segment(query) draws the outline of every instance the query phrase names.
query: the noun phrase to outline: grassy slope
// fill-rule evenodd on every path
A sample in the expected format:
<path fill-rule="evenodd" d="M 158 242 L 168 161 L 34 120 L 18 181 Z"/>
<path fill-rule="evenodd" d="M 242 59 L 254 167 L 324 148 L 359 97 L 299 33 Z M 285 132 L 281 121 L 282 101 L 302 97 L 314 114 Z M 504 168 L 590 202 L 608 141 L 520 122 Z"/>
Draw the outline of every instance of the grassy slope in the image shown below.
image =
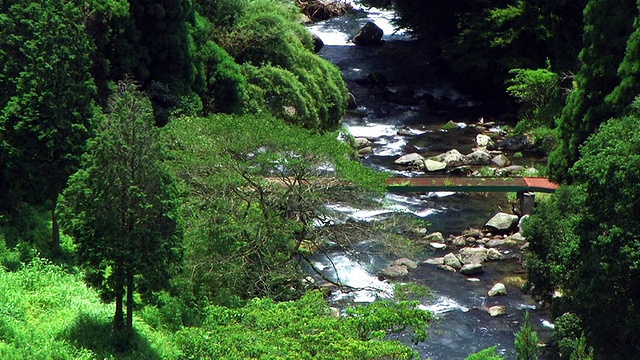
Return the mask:
<path fill-rule="evenodd" d="M 35 259 L 34 263 L 15 272 L 6 272 L 0 268 L 0 359 L 73 359 L 114 358 L 147 359 L 172 358 L 176 357 L 170 336 L 153 330 L 137 317 L 134 322 L 137 333 L 136 340 L 136 351 L 121 357 L 112 344 L 115 343 L 112 327 L 113 306 L 101 303 L 99 296 L 95 291 L 87 288 L 79 276 L 68 274 L 58 267 Z"/>

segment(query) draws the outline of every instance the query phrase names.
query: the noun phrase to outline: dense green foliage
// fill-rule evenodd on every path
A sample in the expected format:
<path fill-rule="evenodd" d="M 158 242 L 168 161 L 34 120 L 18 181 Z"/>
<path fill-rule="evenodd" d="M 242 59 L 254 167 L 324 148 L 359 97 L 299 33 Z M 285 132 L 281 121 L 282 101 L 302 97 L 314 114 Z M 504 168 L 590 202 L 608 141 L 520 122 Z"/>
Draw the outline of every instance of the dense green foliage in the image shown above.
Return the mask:
<path fill-rule="evenodd" d="M 480 351 L 474 354 L 472 354 L 465 358 L 465 360 L 501 360 L 505 359 L 497 353 L 497 347 L 494 346 Z"/>
<path fill-rule="evenodd" d="M 527 233 L 531 240 L 531 253 L 527 261 L 534 292 L 557 305 L 559 314 L 568 311 L 575 313 L 580 319 L 589 343 L 593 345 L 597 355 L 613 359 L 629 358 L 638 353 L 636 327 L 640 319 L 637 312 L 640 284 L 638 280 L 638 260 L 640 256 L 640 223 L 631 215 L 638 212 L 640 188 L 637 181 L 640 162 L 640 119 L 635 105 L 632 115 L 607 121 L 585 143 L 582 149 L 582 157 L 571 170 L 571 175 L 575 180 L 575 184 L 562 190 L 528 222 Z M 558 288 L 562 293 L 562 297 L 552 300 L 552 294 Z M 626 134 L 624 140 L 619 134 Z"/>
<path fill-rule="evenodd" d="M 0 81 L 2 88 L 0 95 L 0 178 L 2 211 L 16 222 L 15 216 L 23 202 L 45 206 L 50 211 L 54 208 L 58 193 L 64 188 L 68 176 L 75 171 L 86 140 L 89 135 L 95 89 L 90 72 L 92 47 L 81 25 L 81 13 L 70 2 L 45 1 L 30 1 L 4 2 L 0 6 Z M 58 247 L 57 231 L 54 232 L 52 247 L 55 252 Z"/>
<path fill-rule="evenodd" d="M 206 309 L 207 320 L 203 327 L 186 327 L 175 330 L 169 328 L 166 320 L 176 316 L 172 312 L 165 318 L 160 314 L 172 311 L 165 307 L 161 310 L 151 307 L 146 307 L 136 319 L 133 349 L 127 353 L 120 352 L 114 346 L 117 335 L 111 326 L 109 317 L 113 310 L 112 306 L 102 304 L 97 294 L 84 286 L 80 276 L 71 274 L 57 266 L 35 258 L 32 264 L 13 272 L 0 271 L 0 356 L 4 359 L 85 359 L 106 358 L 129 359 L 242 359 L 260 357 L 291 359 L 313 358 L 326 359 L 379 359 L 383 358 L 406 359 L 416 358 L 412 350 L 396 341 L 380 341 L 388 328 L 399 330 L 403 321 L 420 336 L 430 318 L 429 312 L 414 309 L 411 303 L 381 304 L 359 308 L 355 313 L 339 318 L 333 317 L 327 304 L 318 292 L 310 293 L 297 302 L 276 303 L 267 299 L 254 299 L 242 310 L 213 306 Z"/>
<path fill-rule="evenodd" d="M 616 71 L 624 56 L 627 40 L 631 34 L 634 18 L 638 16 L 638 9 L 635 1 L 623 0 L 617 2 L 590 0 L 585 9 L 585 18 L 584 47 L 580 53 L 581 67 L 574 80 L 574 89 L 568 98 L 559 121 L 559 127 L 561 139 L 560 146 L 550 157 L 550 174 L 556 181 L 565 181 L 570 180 L 568 171 L 578 159 L 579 153 L 579 147 L 589 135 L 595 131 L 600 124 L 612 116 L 616 116 L 604 99 L 621 81 Z"/>
<path fill-rule="evenodd" d="M 336 139 L 336 133 L 317 136 L 308 131 L 288 126 L 283 122 L 267 116 L 218 116 L 208 118 L 182 118 L 173 122 L 165 129 L 166 141 L 170 149 L 170 164 L 186 188 L 183 208 L 188 224 L 185 239 L 187 251 L 185 262 L 193 286 L 212 300 L 223 302 L 262 296 L 278 299 L 288 299 L 298 296 L 304 288 L 297 256 L 303 251 L 309 242 L 319 241 L 313 225 L 314 221 L 323 219 L 323 204 L 338 187 L 331 184 L 339 178 L 379 190 L 383 184 L 383 176 L 366 169 L 348 157 L 349 147 Z M 337 172 L 330 176 L 323 175 L 322 168 L 333 167 Z"/>
<path fill-rule="evenodd" d="M 508 71 L 514 68 L 542 68 L 547 58 L 559 69 L 572 70 L 576 65 L 576 56 L 580 48 L 582 28 L 582 11 L 586 1 L 531 0 L 527 1 L 470 1 L 456 0 L 443 3 L 428 1 L 398 0 L 394 3 L 400 14 L 400 25 L 407 26 L 428 42 L 429 46 L 457 72 L 466 78 L 476 80 L 485 90 L 487 83 L 500 86 L 508 75 Z"/>
<path fill-rule="evenodd" d="M 181 220 L 179 216 L 176 190 L 166 168 L 162 163 L 163 152 L 157 140 L 151 104 L 132 82 L 120 82 L 118 92 L 110 101 L 108 111 L 101 123 L 97 124 L 97 135 L 90 141 L 80 170 L 72 176 L 60 200 L 59 209 L 62 228 L 68 234 L 74 237 L 79 246 L 78 251 L 81 262 L 85 267 L 87 282 L 101 291 L 104 301 L 116 301 L 114 327 L 118 330 L 132 331 L 134 300 L 134 291 L 148 298 L 156 291 L 168 287 L 174 266 L 181 261 Z M 126 293 L 127 323 L 123 318 L 123 300 Z"/>
<path fill-rule="evenodd" d="M 161 2 L 135 0 L 14 1 L 0 2 L 0 304 L 0 358 L 235 358 L 266 357 L 299 358 L 410 358 L 416 355 L 402 344 L 384 340 L 388 332 L 411 327 L 420 341 L 431 315 L 414 309 L 410 303 L 379 303 L 351 310 L 341 320 L 333 317 L 319 293 L 309 293 L 302 268 L 310 252 L 322 247 L 328 239 L 325 229 L 313 225 L 327 220 L 322 205 L 338 193 L 381 190 L 383 176 L 366 170 L 351 158 L 353 149 L 335 138 L 347 103 L 347 89 L 338 68 L 313 53 L 313 43 L 292 0 L 168 0 Z M 640 224 L 636 218 L 640 201 L 640 110 L 632 102 L 640 91 L 638 57 L 640 34 L 639 3 L 629 0 L 483 0 L 443 2 L 396 0 L 401 23 L 412 28 L 450 68 L 470 83 L 501 89 L 520 103 L 518 130 L 550 139 L 542 147 L 550 151 L 549 174 L 566 184 L 526 222 L 530 251 L 526 258 L 531 294 L 551 304 L 557 318 L 553 347 L 562 359 L 627 359 L 639 354 Z M 535 339 L 526 324 L 516 338 L 519 356 L 531 359 Z M 79 283 L 83 276 L 107 302 L 115 299 L 115 307 L 98 304 L 96 293 Z M 128 344 L 108 323 L 114 311 L 116 328 L 128 327 Z M 501 358 L 492 347 L 468 358 Z M 64 270 L 39 259 L 40 254 L 65 264 Z M 60 238 L 54 209 L 57 205 L 65 234 Z M 116 345 L 128 345 L 130 353 L 122 354 Z M 140 310 L 133 328 L 133 307 Z"/>
<path fill-rule="evenodd" d="M 236 359 L 259 358 L 300 359 L 377 359 L 383 358 L 404 359 L 414 359 L 417 354 L 397 341 L 382 341 L 389 331 L 402 331 L 408 324 L 417 334 L 416 340 L 425 339 L 424 327 L 430 319 L 430 313 L 414 309 L 410 303 L 379 303 L 353 308 L 347 311 L 347 316 L 340 318 L 330 317 L 330 310 L 319 292 L 311 292 L 296 302 L 288 302 L 276 303 L 269 299 L 253 300 L 241 309 L 236 310 L 222 307 L 211 307 L 207 309 L 206 325 L 200 328 L 188 328 L 176 333 L 178 345 L 190 354 L 185 358 L 202 359 Z"/>
<path fill-rule="evenodd" d="M 526 312 L 523 324 L 521 325 L 520 329 L 515 336 L 516 360 L 537 360 L 539 352 L 538 343 L 539 339 L 537 333 L 531 328 L 530 316 L 528 312 Z"/>

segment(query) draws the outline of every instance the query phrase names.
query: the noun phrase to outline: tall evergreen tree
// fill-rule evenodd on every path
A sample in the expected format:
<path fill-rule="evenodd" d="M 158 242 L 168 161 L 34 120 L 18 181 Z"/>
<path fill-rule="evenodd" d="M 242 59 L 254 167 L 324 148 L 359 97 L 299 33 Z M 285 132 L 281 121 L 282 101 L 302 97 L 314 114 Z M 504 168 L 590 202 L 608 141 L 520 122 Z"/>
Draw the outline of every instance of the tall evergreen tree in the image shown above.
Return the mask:
<path fill-rule="evenodd" d="M 571 181 L 568 171 L 579 158 L 579 148 L 589 135 L 594 132 L 601 123 L 614 115 L 612 108 L 605 103 L 604 99 L 620 82 L 617 70 L 624 56 L 627 41 L 633 29 L 633 23 L 638 11 L 634 0 L 589 0 L 584 12 L 584 47 L 580 54 L 581 68 L 575 78 L 575 88 L 569 96 L 559 122 L 560 136 L 560 145 L 551 155 L 549 161 L 550 176 L 557 181 Z"/>
<path fill-rule="evenodd" d="M 154 292 L 168 287 L 172 273 L 181 262 L 181 242 L 182 228 L 179 214 L 176 189 L 172 179 L 162 162 L 162 149 L 157 141 L 151 104 L 131 81 L 119 83 L 117 92 L 110 101 L 108 112 L 95 139 L 90 140 L 81 169 L 71 177 L 68 188 L 64 192 L 58 208 L 63 229 L 75 238 L 79 246 L 79 255 L 86 269 L 87 282 L 101 291 L 104 301 L 115 300 L 116 306 L 113 326 L 129 335 L 132 330 L 134 299 L 134 290 L 147 298 Z M 123 301 L 126 293 L 126 323 L 124 322 Z"/>
<path fill-rule="evenodd" d="M 24 201 L 34 204 L 48 204 L 53 210 L 59 192 L 63 189 L 68 178 L 76 169 L 89 132 L 89 121 L 92 115 L 92 104 L 95 97 L 95 89 L 90 72 L 92 48 L 82 25 L 80 12 L 71 2 L 51 0 L 20 0 L 0 3 L 0 128 L 1 190 L 5 211 L 11 215 L 19 203 Z M 57 249 L 59 240 L 54 216 L 53 249 Z"/>
<path fill-rule="evenodd" d="M 638 2 L 635 21 L 634 22 L 634 31 L 629 38 L 627 42 L 625 56 L 618 69 L 618 74 L 621 79 L 620 84 L 606 98 L 607 103 L 611 106 L 614 113 L 618 116 L 622 114 L 629 114 L 630 106 L 634 99 L 640 92 L 640 2 Z"/>

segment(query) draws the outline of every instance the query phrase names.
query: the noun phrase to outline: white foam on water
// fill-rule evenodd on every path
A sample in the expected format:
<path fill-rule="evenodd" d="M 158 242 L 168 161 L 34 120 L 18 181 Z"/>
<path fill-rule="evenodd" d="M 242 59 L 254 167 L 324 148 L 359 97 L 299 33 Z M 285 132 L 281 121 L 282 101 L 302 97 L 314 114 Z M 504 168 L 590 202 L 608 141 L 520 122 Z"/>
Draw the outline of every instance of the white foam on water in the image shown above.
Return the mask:
<path fill-rule="evenodd" d="M 334 278 L 343 284 L 359 290 L 348 292 L 337 290 L 331 296 L 331 301 L 337 301 L 349 298 L 356 302 L 372 302 L 380 298 L 388 298 L 392 297 L 394 293 L 392 284 L 380 280 L 375 276 L 368 272 L 363 265 L 356 261 L 354 261 L 344 254 L 334 254 L 331 258 L 335 269 L 327 270 L 335 273 L 327 273 L 327 276 Z M 325 269 L 330 268 L 327 265 Z"/>
<path fill-rule="evenodd" d="M 397 131 L 396 127 L 391 125 L 371 123 L 372 124 L 360 125 L 344 125 L 347 131 L 354 137 L 378 138 L 384 136 L 390 136 L 395 135 Z"/>
<path fill-rule="evenodd" d="M 343 214 L 348 218 L 361 221 L 375 221 L 374 217 L 384 214 L 392 213 L 393 211 L 390 209 L 377 209 L 369 210 L 359 209 L 352 207 L 340 204 L 328 204 L 324 206 L 328 207 L 327 208 Z"/>
<path fill-rule="evenodd" d="M 379 156 L 395 156 L 399 155 L 404 154 L 403 147 L 405 147 L 407 143 L 407 140 L 403 138 L 397 138 L 390 142 L 383 139 L 376 142 L 382 144 L 382 146 L 374 149 L 374 155 Z"/>
<path fill-rule="evenodd" d="M 546 328 L 553 329 L 555 328 L 555 325 L 547 320 L 541 320 L 541 322 L 542 326 Z"/>
<path fill-rule="evenodd" d="M 461 305 L 454 300 L 445 296 L 441 296 L 432 304 L 422 304 L 418 306 L 419 309 L 431 311 L 436 315 L 438 315 L 454 311 L 458 311 L 465 312 L 469 311 L 469 309 Z"/>

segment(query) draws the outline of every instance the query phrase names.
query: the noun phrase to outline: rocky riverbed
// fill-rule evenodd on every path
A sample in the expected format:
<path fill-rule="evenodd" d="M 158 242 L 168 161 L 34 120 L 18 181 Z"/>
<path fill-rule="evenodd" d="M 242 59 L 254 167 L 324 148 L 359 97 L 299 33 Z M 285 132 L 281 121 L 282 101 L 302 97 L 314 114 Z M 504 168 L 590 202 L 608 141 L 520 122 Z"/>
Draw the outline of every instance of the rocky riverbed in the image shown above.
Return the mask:
<path fill-rule="evenodd" d="M 316 266 L 323 276 L 358 289 L 354 291 L 335 290 L 331 297 L 337 304 L 372 301 L 393 296 L 394 284 L 412 282 L 428 286 L 433 292 L 432 296 L 422 299 L 422 307 L 436 314 L 428 340 L 413 347 L 426 359 L 463 359 L 469 354 L 495 345 L 508 359 L 514 356 L 514 336 L 526 311 L 530 312 L 534 327 L 545 340 L 549 335 L 546 313 L 520 290 L 524 279 L 520 253 L 527 242 L 518 232 L 511 202 L 504 194 L 421 193 L 417 194 L 389 194 L 375 201 L 378 206 L 362 208 L 355 204 L 339 201 L 327 205 L 335 225 L 352 230 L 348 246 L 337 244 L 316 257 Z M 413 40 L 390 24 L 393 12 L 374 9 L 360 9 L 354 4 L 355 11 L 310 26 L 310 30 L 325 44 L 319 54 L 337 65 L 342 71 L 352 95 L 352 106 L 344 120 L 345 128 L 357 141 L 363 164 L 400 176 L 447 175 L 514 175 L 531 172 L 538 159 L 536 144 L 526 137 L 510 137 L 504 129 L 511 123 L 493 104 L 482 103 L 463 93 L 424 56 L 426 44 Z M 419 256 L 397 256 L 378 240 L 380 229 L 386 228 L 397 236 L 409 239 L 423 250 Z M 378 43 L 356 46 L 352 39 L 369 21 L 383 31 Z M 498 213 L 504 213 L 511 223 L 507 229 L 498 230 L 486 224 Z M 408 219 L 419 226 L 401 230 L 394 226 L 395 218 Z"/>

